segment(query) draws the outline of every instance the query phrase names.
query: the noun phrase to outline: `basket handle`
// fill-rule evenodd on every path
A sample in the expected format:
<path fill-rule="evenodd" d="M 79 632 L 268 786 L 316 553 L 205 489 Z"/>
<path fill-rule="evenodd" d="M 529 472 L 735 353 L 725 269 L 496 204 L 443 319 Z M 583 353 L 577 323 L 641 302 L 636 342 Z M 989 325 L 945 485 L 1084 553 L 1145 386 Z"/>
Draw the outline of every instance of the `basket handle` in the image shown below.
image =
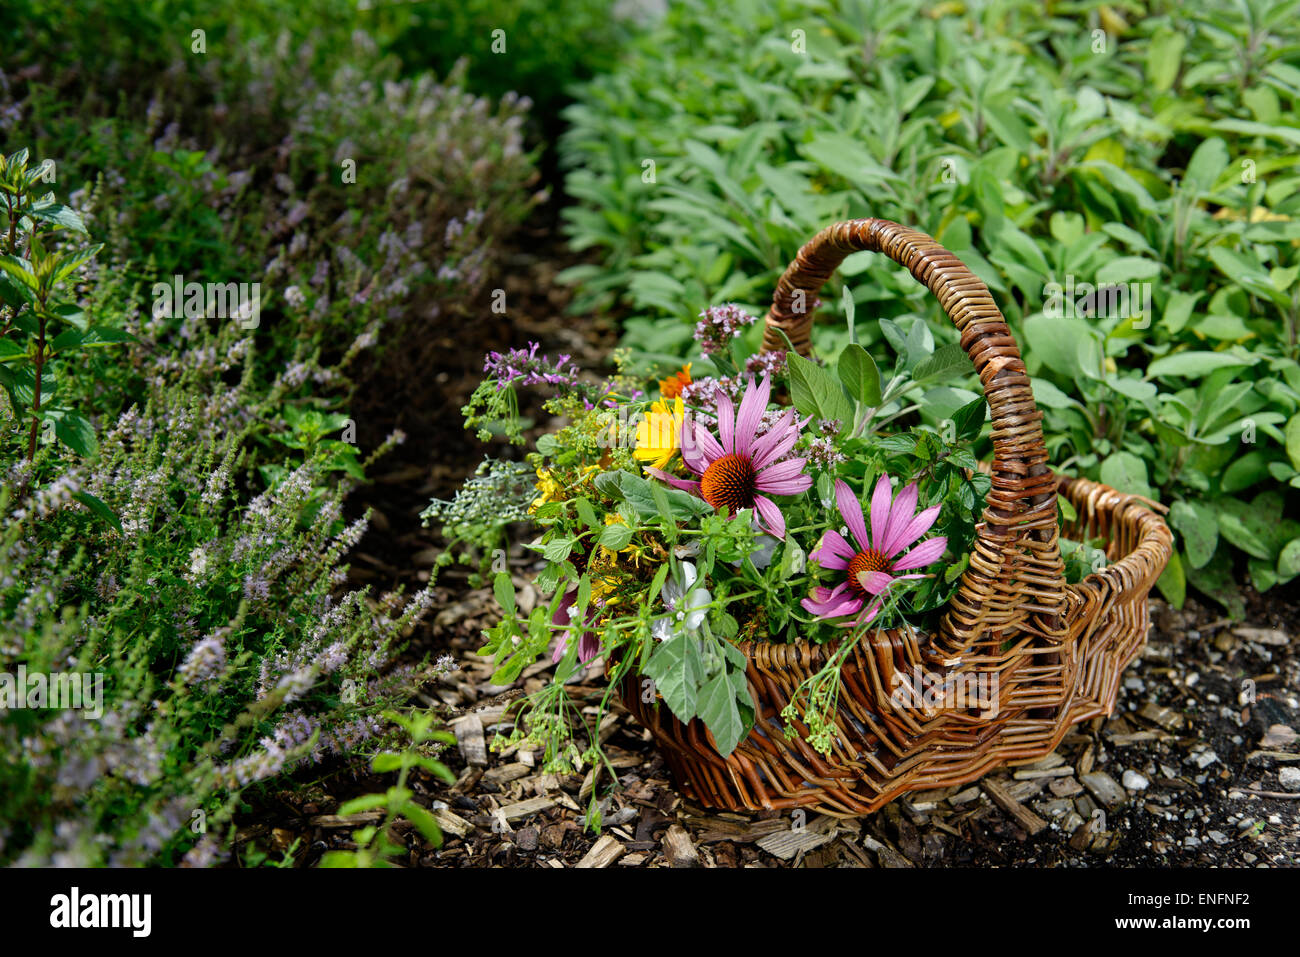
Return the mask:
<path fill-rule="evenodd" d="M 946 624 L 952 637 L 969 641 L 995 625 L 1036 632 L 1060 640 L 1065 585 L 1057 538 L 1056 478 L 1048 466 L 1041 419 L 1018 346 L 985 284 L 951 253 L 926 234 L 890 221 L 872 218 L 841 222 L 826 228 L 804 245 L 779 281 L 766 321 L 762 351 L 785 349 L 782 331 L 801 355 L 809 354 L 812 303 L 816 295 L 845 257 L 855 251 L 881 252 L 907 269 L 935 295 L 960 332 L 962 344 L 978 372 L 991 413 L 994 454 L 991 470 L 992 484 L 968 569 L 951 604 Z"/>

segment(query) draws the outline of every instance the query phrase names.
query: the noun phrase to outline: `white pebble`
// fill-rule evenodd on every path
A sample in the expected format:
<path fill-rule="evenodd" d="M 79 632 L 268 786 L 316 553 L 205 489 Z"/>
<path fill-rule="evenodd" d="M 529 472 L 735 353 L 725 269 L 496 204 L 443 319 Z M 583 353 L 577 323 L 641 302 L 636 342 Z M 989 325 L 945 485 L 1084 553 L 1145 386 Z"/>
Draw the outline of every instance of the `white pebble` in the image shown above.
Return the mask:
<path fill-rule="evenodd" d="M 1144 775 L 1134 770 L 1130 769 L 1125 771 L 1122 777 L 1122 783 L 1125 788 L 1131 791 L 1138 791 L 1145 790 L 1149 785 L 1149 781 Z"/>

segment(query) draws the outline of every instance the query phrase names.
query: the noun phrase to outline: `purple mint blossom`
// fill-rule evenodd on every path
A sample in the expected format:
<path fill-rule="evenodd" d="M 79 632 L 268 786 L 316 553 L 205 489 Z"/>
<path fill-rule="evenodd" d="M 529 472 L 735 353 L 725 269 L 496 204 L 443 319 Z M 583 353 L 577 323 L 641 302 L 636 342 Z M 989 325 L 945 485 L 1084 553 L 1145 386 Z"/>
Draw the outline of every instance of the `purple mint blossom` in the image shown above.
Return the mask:
<path fill-rule="evenodd" d="M 219 676 L 226 666 L 227 656 L 224 644 L 224 634 L 218 632 L 205 637 L 194 645 L 179 669 L 179 674 L 187 684 L 207 683 Z"/>
<path fill-rule="evenodd" d="M 564 389 L 575 389 L 580 387 L 577 366 L 570 363 L 571 355 L 560 354 L 553 363 L 547 355 L 538 355 L 539 343 L 530 341 L 528 349 L 516 348 L 503 355 L 498 352 L 490 352 L 485 360 L 484 371 L 489 377 L 496 380 L 498 392 L 510 385 L 549 385 Z"/>
<path fill-rule="evenodd" d="M 560 637 L 552 656 L 553 662 L 558 663 L 567 651 L 570 632 L 574 617 L 577 594 L 575 591 L 565 595 L 553 616 L 552 628 L 560 631 Z M 583 631 L 579 639 L 578 656 L 580 662 L 584 664 L 599 654 L 601 645 L 599 637 L 593 631 Z"/>
<path fill-rule="evenodd" d="M 785 349 L 776 351 L 762 352 L 752 356 L 746 361 L 745 368 L 748 373 L 755 376 L 761 376 L 765 375 L 775 377 L 785 374 L 787 358 Z"/>
<path fill-rule="evenodd" d="M 830 470 L 847 458 L 836 447 L 832 438 L 828 437 L 820 437 L 812 440 L 809 445 L 806 452 L 808 461 L 812 466 L 824 470 Z"/>
<path fill-rule="evenodd" d="M 723 394 L 734 402 L 738 401 L 742 395 L 747 381 L 739 377 L 711 377 L 705 376 L 683 386 L 681 390 L 681 397 L 686 405 L 710 405 L 714 403 L 718 394 Z"/>
<path fill-rule="evenodd" d="M 724 351 L 746 326 L 753 324 L 757 320 L 734 303 L 706 308 L 700 315 L 700 320 L 696 326 L 694 336 L 704 354 L 708 355 L 720 351 Z"/>

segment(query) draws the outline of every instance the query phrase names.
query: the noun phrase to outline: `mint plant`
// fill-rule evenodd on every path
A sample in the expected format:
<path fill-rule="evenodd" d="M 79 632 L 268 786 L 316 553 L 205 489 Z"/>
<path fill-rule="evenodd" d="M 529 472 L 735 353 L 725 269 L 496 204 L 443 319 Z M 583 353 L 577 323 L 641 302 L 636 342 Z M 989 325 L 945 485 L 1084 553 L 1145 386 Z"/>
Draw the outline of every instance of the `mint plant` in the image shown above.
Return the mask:
<path fill-rule="evenodd" d="M 63 373 L 82 352 L 129 340 L 130 336 L 120 330 L 93 323 L 82 308 L 65 298 L 64 286 L 103 246 L 60 243 L 57 231 L 86 236 L 85 224 L 73 209 L 55 202 L 54 193 L 42 189 L 45 165 L 30 166 L 26 148 L 6 156 L 0 155 L 0 288 L 0 380 L 16 415 L 26 418 L 26 458 L 33 460 L 41 433 L 53 436 L 80 455 L 91 455 L 96 449 L 95 429 L 88 418 L 58 400 L 58 387 Z"/>
<path fill-rule="evenodd" d="M 448 784 L 454 784 L 456 779 L 446 766 L 427 752 L 455 743 L 455 737 L 448 732 L 433 730 L 434 718 L 429 712 L 413 712 L 405 715 L 395 712 L 385 714 L 386 719 L 400 726 L 409 738 L 409 745 L 401 751 L 387 751 L 374 756 L 370 767 L 377 773 L 397 772 L 396 782 L 385 791 L 362 796 L 342 804 L 338 812 L 342 817 L 382 810 L 382 820 L 352 832 L 356 850 L 330 851 L 323 856 L 320 866 L 332 868 L 390 866 L 404 849 L 392 841 L 390 827 L 399 820 L 407 821 L 435 848 L 442 844 L 442 833 L 435 817 L 426 807 L 416 801 L 407 783 L 411 773 L 418 769 Z"/>

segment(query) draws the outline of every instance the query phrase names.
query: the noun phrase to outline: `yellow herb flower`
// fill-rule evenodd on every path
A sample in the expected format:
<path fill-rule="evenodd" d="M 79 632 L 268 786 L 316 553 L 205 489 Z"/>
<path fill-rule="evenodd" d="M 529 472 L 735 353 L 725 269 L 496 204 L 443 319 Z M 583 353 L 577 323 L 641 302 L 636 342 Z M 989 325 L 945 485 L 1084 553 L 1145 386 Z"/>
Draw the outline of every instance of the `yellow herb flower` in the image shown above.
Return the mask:
<path fill-rule="evenodd" d="M 549 470 L 543 469 L 537 471 L 538 480 L 534 487 L 542 494 L 533 500 L 529 508 L 529 514 L 533 513 L 543 504 L 561 499 L 563 490 L 560 484 L 552 475 Z"/>
<path fill-rule="evenodd" d="M 591 582 L 591 600 L 601 602 L 607 607 L 619 604 L 623 599 L 616 591 L 619 581 L 617 555 L 602 546 L 592 555 L 587 569 Z"/>
<path fill-rule="evenodd" d="M 651 406 L 651 410 L 637 426 L 637 446 L 632 455 L 639 461 L 659 469 L 665 468 L 679 447 L 684 412 L 683 401 L 679 397 L 674 400 L 671 409 L 666 401 L 657 401 Z"/>

